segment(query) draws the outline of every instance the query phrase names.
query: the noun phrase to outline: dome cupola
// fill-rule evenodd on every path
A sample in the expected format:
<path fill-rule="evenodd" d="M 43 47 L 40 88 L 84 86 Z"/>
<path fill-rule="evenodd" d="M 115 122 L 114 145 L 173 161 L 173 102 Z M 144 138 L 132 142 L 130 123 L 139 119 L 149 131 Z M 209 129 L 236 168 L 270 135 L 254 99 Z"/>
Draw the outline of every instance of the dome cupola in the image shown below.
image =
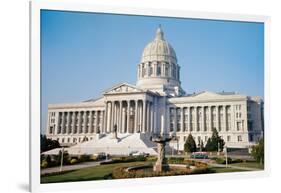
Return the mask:
<path fill-rule="evenodd" d="M 156 34 L 154 40 L 146 45 L 143 51 L 140 63 L 138 66 L 138 77 L 137 86 L 142 87 L 140 88 L 146 89 L 157 92 L 164 95 L 171 95 L 176 96 L 181 95 L 185 92 L 180 88 L 180 78 L 179 74 L 180 68 L 177 63 L 177 59 L 176 54 L 172 46 L 166 41 L 164 37 L 164 33 L 160 25 L 156 30 Z"/>
<path fill-rule="evenodd" d="M 177 58 L 175 52 L 173 48 L 164 38 L 164 34 L 162 29 L 160 25 L 158 29 L 157 28 L 155 39 L 146 46 L 143 51 L 141 61 L 143 63 L 151 61 L 165 61 L 171 63 L 177 63 Z"/>

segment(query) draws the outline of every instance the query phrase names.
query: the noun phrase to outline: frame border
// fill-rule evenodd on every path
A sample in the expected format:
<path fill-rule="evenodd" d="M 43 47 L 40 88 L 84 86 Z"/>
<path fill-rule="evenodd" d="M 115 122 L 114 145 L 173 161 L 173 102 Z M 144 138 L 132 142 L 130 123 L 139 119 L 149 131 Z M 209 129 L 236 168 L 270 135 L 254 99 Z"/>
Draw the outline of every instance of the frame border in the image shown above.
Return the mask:
<path fill-rule="evenodd" d="M 86 3 L 55 1 L 46 0 L 42 1 L 34 1 L 29 1 L 30 15 L 29 13 L 30 29 L 29 38 L 30 42 L 29 53 L 29 81 L 30 87 L 29 108 L 29 148 L 30 152 L 29 157 L 29 191 L 36 192 L 66 190 L 77 190 L 95 188 L 108 188 L 122 186 L 132 187 L 134 186 L 176 183 L 196 182 L 204 180 L 212 181 L 215 180 L 245 179 L 249 178 L 266 177 L 270 176 L 270 141 L 271 137 L 270 130 L 270 66 L 270 17 L 268 16 L 221 13 L 178 10 L 155 9 L 135 7 L 113 6 L 98 4 L 95 0 L 90 3 Z M 68 11 L 104 13 L 133 15 L 154 16 L 214 20 L 236 21 L 247 22 L 259 22 L 264 24 L 264 108 L 265 148 L 265 163 L 263 171 L 256 171 L 236 173 L 229 173 L 183 176 L 143 178 L 129 179 L 119 179 L 107 181 L 87 181 L 77 182 L 65 183 L 40 184 L 40 128 L 40 118 L 41 114 L 40 107 L 40 60 L 40 13 L 41 9 Z"/>

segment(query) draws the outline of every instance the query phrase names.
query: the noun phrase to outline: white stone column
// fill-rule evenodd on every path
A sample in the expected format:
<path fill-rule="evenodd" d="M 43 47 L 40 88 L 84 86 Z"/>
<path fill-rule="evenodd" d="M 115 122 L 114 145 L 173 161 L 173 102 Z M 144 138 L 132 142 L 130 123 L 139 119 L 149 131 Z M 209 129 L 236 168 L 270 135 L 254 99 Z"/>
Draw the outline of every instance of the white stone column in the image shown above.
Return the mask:
<path fill-rule="evenodd" d="M 64 134 L 65 134 L 65 112 L 62 112 L 62 129 L 61 133 Z"/>
<path fill-rule="evenodd" d="M 150 131 L 150 101 L 147 101 L 147 110 L 146 114 L 147 118 L 146 117 L 147 121 L 146 119 L 146 126 L 148 134 Z"/>
<path fill-rule="evenodd" d="M 224 106 L 224 130 L 226 133 L 227 129 L 227 106 Z"/>
<path fill-rule="evenodd" d="M 122 109 L 122 125 L 121 123 L 122 127 L 121 126 L 122 130 L 122 133 L 125 133 L 125 128 L 126 124 L 125 121 L 126 113 L 126 109 L 124 106 Z"/>
<path fill-rule="evenodd" d="M 78 114 L 78 125 L 77 129 L 78 131 L 76 132 L 80 134 L 81 132 L 81 111 L 79 111 Z"/>
<path fill-rule="evenodd" d="M 138 128 L 140 133 L 143 132 L 142 125 L 142 114 L 143 116 L 142 110 L 142 106 L 140 102 L 139 106 L 138 121 Z"/>
<path fill-rule="evenodd" d="M 212 124 L 213 120 L 212 115 L 212 106 L 207 107 L 209 108 L 209 132 L 213 131 L 212 130 Z"/>
<path fill-rule="evenodd" d="M 177 117 L 178 119 L 177 114 L 177 108 L 174 108 L 174 121 L 173 119 L 174 123 L 174 127 L 173 131 L 174 133 L 177 132 Z"/>
<path fill-rule="evenodd" d="M 191 116 L 190 109 L 192 108 L 188 107 L 187 108 L 187 117 L 188 115 L 187 120 L 187 131 L 189 131 L 190 133 L 191 129 L 191 125 L 190 127 L 191 123 Z"/>
<path fill-rule="evenodd" d="M 226 107 L 224 104 L 222 107 L 222 114 L 223 118 L 222 122 L 223 124 L 222 131 L 226 132 Z"/>
<path fill-rule="evenodd" d="M 84 114 L 83 122 L 83 133 L 86 134 L 87 132 L 86 128 L 87 126 L 87 111 L 84 111 L 84 112 L 83 116 Z"/>
<path fill-rule="evenodd" d="M 114 101 L 111 101 L 111 119 L 110 124 L 111 122 L 110 127 L 110 132 L 114 131 L 113 130 L 114 122 Z"/>
<path fill-rule="evenodd" d="M 193 109 L 195 109 L 195 126 L 194 131 L 198 132 L 198 107 L 197 106 Z"/>
<path fill-rule="evenodd" d="M 54 129 L 53 134 L 57 134 L 59 123 L 58 125 L 59 117 L 59 113 L 57 112 L 55 112 L 55 125 Z"/>
<path fill-rule="evenodd" d="M 205 132 L 206 130 L 206 129 L 205 126 L 206 128 L 205 121 L 205 106 L 202 106 L 202 131 Z"/>
<path fill-rule="evenodd" d="M 153 133 L 156 133 L 157 131 L 157 107 L 156 109 L 157 105 L 156 99 L 154 99 L 153 106 Z M 168 121 L 169 119 L 169 114 L 167 117 Z M 169 121 L 168 123 L 170 124 Z"/>
<path fill-rule="evenodd" d="M 74 134 L 75 133 L 75 129 L 76 121 L 75 111 L 73 112 L 72 113 L 72 119 L 71 117 L 72 121 L 72 126 L 71 124 L 72 128 L 71 130 L 73 131 L 70 133 Z"/>
<path fill-rule="evenodd" d="M 219 128 L 220 124 L 219 121 L 220 119 L 219 114 L 220 116 L 219 110 L 219 106 L 216 106 L 216 111 L 217 115 L 216 120 L 217 118 L 216 123 L 217 121 L 216 126 L 216 128 L 219 133 Z"/>
<path fill-rule="evenodd" d="M 138 102 L 139 101 L 135 100 L 135 104 L 134 117 L 134 129 L 133 133 L 136 133 L 138 129 L 137 127 L 138 123 L 138 119 L 137 121 L 138 117 Z"/>
<path fill-rule="evenodd" d="M 153 124 L 154 126 L 154 104 L 155 103 L 151 102 L 150 115 L 150 133 L 153 133 L 154 131 Z"/>
<path fill-rule="evenodd" d="M 117 112 L 116 114 L 117 108 L 116 101 L 114 101 L 113 106 L 113 122 L 112 129 L 114 129 L 114 125 L 116 124 L 117 118 Z"/>
<path fill-rule="evenodd" d="M 99 132 L 98 131 L 98 110 L 96 110 L 95 113 L 95 133 Z"/>
<path fill-rule="evenodd" d="M 89 131 L 87 132 L 92 133 L 93 133 L 93 132 L 92 128 L 93 130 L 92 125 L 92 110 L 90 110 L 89 113 Z"/>
<path fill-rule="evenodd" d="M 100 133 L 103 133 L 103 127 L 104 129 L 103 123 L 104 125 L 104 112 L 102 109 L 100 112 L 101 116 L 100 125 Z"/>
<path fill-rule="evenodd" d="M 107 119 L 108 115 L 108 104 L 106 100 L 105 104 L 105 108 L 104 121 L 104 133 L 108 132 L 107 131 L 107 126 L 108 122 L 107 124 L 108 118 Z"/>
<path fill-rule="evenodd" d="M 119 118 L 118 122 L 119 120 L 118 126 L 118 130 L 121 134 L 122 132 L 122 118 L 123 118 L 122 114 L 122 110 L 123 106 L 122 101 L 119 101 Z"/>
<path fill-rule="evenodd" d="M 71 128 L 70 121 L 70 117 L 71 119 L 70 115 L 70 111 L 68 111 L 67 114 L 67 128 L 66 133 L 69 134 L 70 134 L 71 129 L 70 126 Z"/>
<path fill-rule="evenodd" d="M 113 109 L 112 111 L 112 105 L 113 107 L 112 100 L 109 104 L 109 127 L 108 132 L 110 133 L 112 129 L 112 116 L 113 112 L 112 114 Z"/>
<path fill-rule="evenodd" d="M 184 132 L 184 109 L 185 108 L 181 107 L 181 132 Z"/>
<path fill-rule="evenodd" d="M 130 123 L 130 101 L 127 101 L 127 113 L 126 111 L 127 115 L 127 121 L 126 126 L 127 124 L 126 133 L 129 133 Z"/>
<path fill-rule="evenodd" d="M 107 107 L 106 112 L 107 110 L 106 114 L 107 118 L 106 125 L 106 132 L 107 134 L 110 130 L 110 102 L 107 101 Z"/>
<path fill-rule="evenodd" d="M 146 100 L 143 100 L 143 105 L 142 114 L 143 112 L 142 121 L 142 128 L 143 132 L 146 132 L 146 123 L 145 125 L 146 121 Z"/>

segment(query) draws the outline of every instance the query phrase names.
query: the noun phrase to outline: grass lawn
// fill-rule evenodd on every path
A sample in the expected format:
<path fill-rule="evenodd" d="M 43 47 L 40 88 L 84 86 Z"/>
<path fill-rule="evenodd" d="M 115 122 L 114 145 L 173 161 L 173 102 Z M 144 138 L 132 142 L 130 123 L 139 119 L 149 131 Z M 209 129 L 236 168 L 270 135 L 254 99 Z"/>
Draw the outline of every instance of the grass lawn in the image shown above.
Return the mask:
<path fill-rule="evenodd" d="M 264 169 L 264 165 L 260 165 L 259 163 L 255 162 L 246 162 L 244 163 L 243 161 L 242 163 L 238 163 L 230 164 L 230 165 L 242 167 L 254 168 L 263 170 Z"/>
<path fill-rule="evenodd" d="M 65 182 L 84 181 L 97 180 L 101 180 L 112 179 L 111 174 L 114 169 L 118 167 L 128 167 L 137 165 L 141 165 L 153 163 L 153 161 L 144 161 L 140 162 L 120 163 L 102 165 L 85 168 L 67 172 L 62 174 L 56 174 L 48 176 L 41 177 L 41 183 L 48 183 Z M 215 167 L 211 167 L 212 172 L 215 173 L 236 172 L 240 172 L 245 171 L 247 170 L 243 170 L 234 168 Z M 231 164 L 233 165 L 243 167 L 247 167 L 258 168 L 258 163 L 254 162 L 248 162 L 246 163 L 241 163 Z M 262 169 L 260 165 L 259 167 Z"/>
<path fill-rule="evenodd" d="M 41 177 L 41 183 L 47 183 L 64 182 L 83 181 L 94 180 L 98 180 L 111 179 L 110 175 L 114 168 L 119 167 L 129 167 L 135 165 L 140 165 L 152 163 L 149 161 L 145 161 L 147 162 L 139 162 L 123 163 L 119 163 L 103 165 L 95 166 L 87 168 L 80 169 L 75 171 L 71 171 L 63 174 L 53 175 L 49 176 Z"/>

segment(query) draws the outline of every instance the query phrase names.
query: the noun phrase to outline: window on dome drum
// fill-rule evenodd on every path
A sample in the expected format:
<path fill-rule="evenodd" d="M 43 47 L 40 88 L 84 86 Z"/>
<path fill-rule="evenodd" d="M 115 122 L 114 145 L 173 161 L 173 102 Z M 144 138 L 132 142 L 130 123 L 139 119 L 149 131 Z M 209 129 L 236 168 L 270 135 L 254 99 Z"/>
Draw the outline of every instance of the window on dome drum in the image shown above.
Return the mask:
<path fill-rule="evenodd" d="M 143 78 L 146 74 L 145 71 L 145 67 L 143 63 L 142 66 L 142 76 Z"/>
<path fill-rule="evenodd" d="M 168 74 L 168 70 L 169 70 L 167 65 L 165 65 L 165 75 L 167 78 Z"/>
<path fill-rule="evenodd" d="M 149 64 L 148 67 L 148 76 L 151 76 L 153 72 L 153 67 L 152 69 L 151 64 Z"/>
<path fill-rule="evenodd" d="M 158 63 L 157 66 L 157 76 L 161 76 L 161 67 Z"/>

